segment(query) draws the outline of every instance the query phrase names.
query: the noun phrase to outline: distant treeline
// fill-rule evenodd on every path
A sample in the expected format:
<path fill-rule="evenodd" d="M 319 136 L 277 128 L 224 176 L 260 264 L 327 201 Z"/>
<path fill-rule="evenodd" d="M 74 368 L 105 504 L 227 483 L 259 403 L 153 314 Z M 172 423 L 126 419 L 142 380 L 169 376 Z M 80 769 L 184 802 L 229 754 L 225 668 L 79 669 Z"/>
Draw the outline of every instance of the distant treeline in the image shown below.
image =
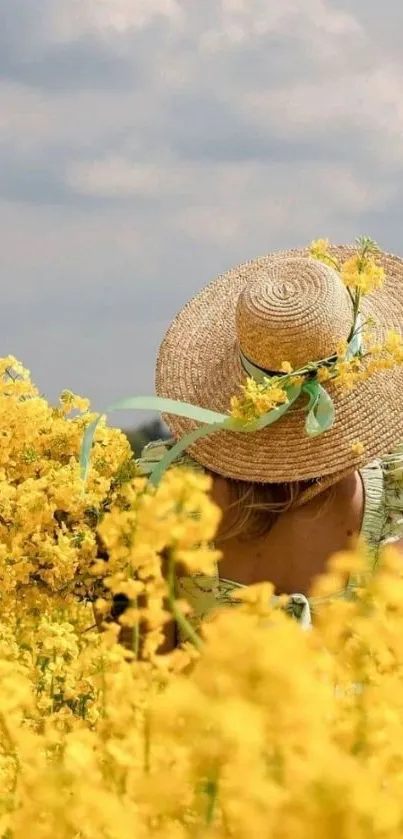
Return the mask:
<path fill-rule="evenodd" d="M 167 430 L 159 420 L 155 420 L 148 423 L 141 425 L 129 430 L 125 430 L 126 435 L 136 456 L 140 456 L 142 450 L 146 444 L 154 440 L 167 438 Z"/>

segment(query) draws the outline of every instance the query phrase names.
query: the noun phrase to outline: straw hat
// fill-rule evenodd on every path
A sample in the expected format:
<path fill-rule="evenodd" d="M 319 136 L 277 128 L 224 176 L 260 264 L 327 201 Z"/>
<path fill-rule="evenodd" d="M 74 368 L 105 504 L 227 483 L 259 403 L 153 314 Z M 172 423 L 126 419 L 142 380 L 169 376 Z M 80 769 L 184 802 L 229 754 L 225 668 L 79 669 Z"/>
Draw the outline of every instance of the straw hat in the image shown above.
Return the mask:
<path fill-rule="evenodd" d="M 247 377 L 240 359 L 240 352 L 257 366 L 271 373 L 279 372 L 282 362 L 287 361 L 296 369 L 332 355 L 340 341 L 349 337 L 353 319 L 351 299 L 338 273 L 334 268 L 310 258 L 307 249 L 298 249 L 270 254 L 239 266 L 220 276 L 186 304 L 173 321 L 161 345 L 156 368 L 156 388 L 159 395 L 224 413 L 229 411 L 231 397 L 238 392 Z M 260 431 L 245 434 L 221 430 L 194 443 L 188 450 L 190 455 L 204 466 L 226 477 L 265 483 L 326 478 L 333 479 L 391 450 L 403 440 L 403 365 L 391 370 L 378 372 L 346 393 L 331 382 L 324 384 L 335 404 L 335 420 L 332 428 L 315 438 L 305 433 L 306 398 L 302 395 L 276 423 Z M 364 319 L 370 315 L 376 320 L 375 336 L 381 343 L 391 327 L 401 333 L 403 326 L 403 259 L 379 252 L 375 260 L 385 268 L 386 278 L 383 288 L 363 298 L 360 311 Z M 198 426 L 187 418 L 163 415 L 168 426 L 177 440 Z M 357 252 L 354 247 L 336 246 L 329 251 L 343 261 Z M 352 448 L 357 441 L 363 442 L 365 452 L 359 459 Z"/>

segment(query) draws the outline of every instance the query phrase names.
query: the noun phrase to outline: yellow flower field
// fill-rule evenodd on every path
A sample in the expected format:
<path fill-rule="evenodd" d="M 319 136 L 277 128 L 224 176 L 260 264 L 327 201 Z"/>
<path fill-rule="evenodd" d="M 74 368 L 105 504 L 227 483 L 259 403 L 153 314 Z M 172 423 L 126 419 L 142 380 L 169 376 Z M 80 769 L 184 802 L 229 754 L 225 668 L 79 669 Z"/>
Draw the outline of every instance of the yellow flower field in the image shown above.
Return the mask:
<path fill-rule="evenodd" d="M 304 632 L 282 609 L 270 609 L 270 585 L 247 589 L 238 607 L 217 613 L 190 645 L 165 656 L 157 654 L 164 624 L 172 614 L 186 622 L 186 605 L 175 601 L 172 583 L 177 562 L 191 570 L 207 571 L 216 555 L 209 546 L 220 517 L 208 496 L 209 479 L 183 469 L 172 469 L 155 490 L 138 477 L 125 435 L 102 424 L 98 427 L 87 486 L 80 479 L 79 456 L 83 433 L 93 417 L 86 402 L 65 391 L 54 408 L 36 391 L 27 372 L 12 357 L 0 361 L 0 838 L 5 839 L 221 839 L 400 839 L 403 830 L 403 581 L 400 556 L 390 547 L 385 550 L 376 575 L 367 580 L 365 547 L 334 557 L 329 577 L 319 582 L 317 595 L 334 588 L 348 568 L 362 573 L 363 586 L 355 600 L 324 601 L 311 632 Z M 98 633 L 93 613 L 109 615 L 112 595 L 124 594 L 130 603 L 123 622 L 132 639 L 131 652 L 117 643 L 119 627 L 111 621 Z"/>

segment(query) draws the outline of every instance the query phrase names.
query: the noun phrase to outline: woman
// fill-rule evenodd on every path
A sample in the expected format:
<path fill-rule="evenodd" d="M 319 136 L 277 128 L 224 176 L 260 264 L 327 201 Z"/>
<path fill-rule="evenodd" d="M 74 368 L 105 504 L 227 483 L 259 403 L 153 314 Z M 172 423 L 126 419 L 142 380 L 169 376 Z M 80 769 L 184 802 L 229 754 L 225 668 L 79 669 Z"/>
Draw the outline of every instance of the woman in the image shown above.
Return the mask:
<path fill-rule="evenodd" d="M 276 593 L 289 595 L 289 611 L 307 627 L 317 604 L 308 598 L 316 578 L 325 571 L 329 556 L 351 545 L 352 539 L 361 533 L 369 543 L 372 566 L 376 563 L 379 547 L 387 540 L 399 540 L 403 530 L 403 495 L 398 482 L 403 455 L 396 448 L 403 439 L 403 418 L 399 398 L 403 385 L 403 352 L 400 334 L 403 324 L 403 260 L 378 251 L 369 239 L 360 239 L 356 247 L 329 247 L 326 240 L 320 240 L 309 249 L 271 254 L 228 271 L 191 300 L 174 319 L 161 346 L 157 364 L 156 383 L 158 395 L 227 415 L 232 412 L 233 430 L 219 430 L 197 438 L 198 423 L 186 416 L 167 414 L 164 418 L 175 440 L 182 440 L 187 450 L 178 461 L 207 471 L 213 476 L 212 496 L 224 513 L 216 543 L 223 554 L 215 575 L 182 577 L 177 581 L 178 595 L 189 600 L 196 625 L 222 603 L 232 603 L 231 594 L 238 587 L 268 580 L 274 584 Z M 138 464 L 146 475 L 168 458 L 173 443 L 156 442 L 148 446 Z M 356 582 L 349 578 L 340 596 L 351 596 Z M 260 430 L 249 430 L 260 421 Z"/>

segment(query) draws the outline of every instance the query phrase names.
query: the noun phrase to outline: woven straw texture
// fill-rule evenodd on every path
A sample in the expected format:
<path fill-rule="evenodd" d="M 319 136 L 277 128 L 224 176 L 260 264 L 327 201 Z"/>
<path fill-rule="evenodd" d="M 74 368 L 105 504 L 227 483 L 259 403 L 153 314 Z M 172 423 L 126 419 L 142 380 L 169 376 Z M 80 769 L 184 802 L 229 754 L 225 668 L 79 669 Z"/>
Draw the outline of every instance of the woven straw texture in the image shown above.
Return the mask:
<path fill-rule="evenodd" d="M 239 358 L 240 349 L 255 364 L 275 373 L 284 361 L 290 362 L 295 369 L 333 354 L 340 339 L 347 339 L 352 325 L 352 308 L 349 296 L 338 274 L 331 268 L 309 258 L 307 249 L 270 254 L 239 266 L 220 276 L 186 304 L 173 321 L 161 345 L 156 367 L 156 387 L 158 395 L 184 401 L 219 412 L 228 412 L 231 398 L 246 379 Z M 325 385 L 335 404 L 336 418 L 332 429 L 312 439 L 305 432 L 306 403 L 303 395 L 278 422 L 261 431 L 247 434 L 221 431 L 199 441 L 189 448 L 189 454 L 206 467 L 229 478 L 267 483 L 323 478 L 330 484 L 333 476 L 352 470 L 391 450 L 403 440 L 403 413 L 401 403 L 403 388 L 403 367 L 378 372 L 349 393 L 339 390 L 331 382 Z M 361 310 L 364 319 L 369 315 L 376 320 L 375 335 L 380 342 L 391 327 L 401 332 L 403 327 L 403 260 L 381 252 L 376 259 L 385 268 L 386 280 L 382 289 L 363 298 Z M 180 438 L 198 425 L 191 420 L 165 415 L 164 419 L 176 439 Z M 343 261 L 356 252 L 354 247 L 336 246 L 330 252 Z M 352 450 L 357 440 L 365 445 L 365 454 L 359 459 Z"/>

